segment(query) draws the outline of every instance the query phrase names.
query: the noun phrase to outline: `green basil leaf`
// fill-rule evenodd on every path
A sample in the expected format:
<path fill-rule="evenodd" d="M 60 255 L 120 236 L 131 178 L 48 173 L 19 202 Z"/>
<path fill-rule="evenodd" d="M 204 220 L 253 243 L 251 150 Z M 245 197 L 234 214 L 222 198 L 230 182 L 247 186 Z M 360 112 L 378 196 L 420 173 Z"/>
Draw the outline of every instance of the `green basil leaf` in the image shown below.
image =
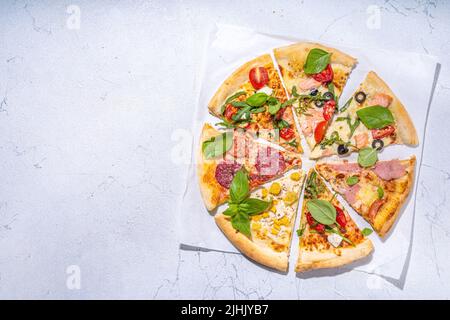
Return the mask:
<path fill-rule="evenodd" d="M 331 225 L 336 223 L 336 210 L 334 206 L 328 201 L 319 199 L 315 199 L 307 201 L 307 207 L 309 211 L 315 220 L 320 223 L 326 225 Z"/>
<path fill-rule="evenodd" d="M 365 236 L 370 236 L 368 235 L 372 234 L 373 230 L 369 228 L 365 228 L 360 232 Z"/>
<path fill-rule="evenodd" d="M 351 176 L 346 179 L 346 181 L 347 185 L 352 186 L 358 183 L 359 181 L 359 177 L 357 176 Z"/>
<path fill-rule="evenodd" d="M 251 109 L 250 113 L 254 114 L 259 113 L 265 112 L 266 111 L 266 107 L 264 106 L 261 107 L 252 109 Z M 270 107 L 269 108 L 270 110 Z"/>
<path fill-rule="evenodd" d="M 244 119 L 249 120 L 249 116 L 251 108 L 251 106 L 247 106 L 240 109 L 237 113 L 232 116 L 232 119 L 235 121 L 243 120 L 243 116 L 245 115 Z"/>
<path fill-rule="evenodd" d="M 249 191 L 249 184 L 247 175 L 244 170 L 238 170 L 233 178 L 230 188 L 230 198 L 232 202 L 236 203 L 240 203 L 245 199 L 248 197 Z"/>
<path fill-rule="evenodd" d="M 291 105 L 296 102 L 297 98 L 292 98 L 284 102 L 281 106 L 281 108 L 283 108 Z"/>
<path fill-rule="evenodd" d="M 240 91 L 238 92 L 237 92 L 226 99 L 225 104 L 225 105 L 229 103 L 235 99 L 241 96 L 246 94 L 246 92 L 244 91 Z"/>
<path fill-rule="evenodd" d="M 246 107 L 250 107 L 249 106 L 246 102 L 238 101 L 234 101 L 230 103 L 232 104 L 231 105 L 238 108 Z"/>
<path fill-rule="evenodd" d="M 266 93 L 262 92 L 257 92 L 248 98 L 246 101 L 247 104 L 253 107 L 257 107 L 261 106 L 266 102 L 269 97 Z"/>
<path fill-rule="evenodd" d="M 223 212 L 223 215 L 229 216 L 233 216 L 238 213 L 238 205 L 233 203 L 230 203 L 228 208 Z"/>
<path fill-rule="evenodd" d="M 277 104 L 273 105 L 269 105 L 268 110 L 268 111 L 271 115 L 275 115 L 281 108 L 281 103 L 278 102 Z"/>
<path fill-rule="evenodd" d="M 279 104 L 279 100 L 277 98 L 270 96 L 267 101 L 267 104 L 270 105 L 275 105 Z"/>
<path fill-rule="evenodd" d="M 395 121 L 393 116 L 391 112 L 388 108 L 376 105 L 377 106 L 373 106 L 364 108 L 357 110 L 357 114 L 362 123 L 369 129 L 380 129 L 385 127 L 391 124 Z"/>
<path fill-rule="evenodd" d="M 378 198 L 381 199 L 384 197 L 384 191 L 379 185 L 377 189 Z"/>
<path fill-rule="evenodd" d="M 248 216 L 248 215 L 239 212 L 231 218 L 231 223 L 234 229 L 249 237 L 251 237 L 250 224 L 250 220 Z"/>
<path fill-rule="evenodd" d="M 304 70 L 305 74 L 315 74 L 319 73 L 325 69 L 329 63 L 330 61 L 331 53 L 329 53 L 321 49 L 315 48 L 309 51 L 304 67 Z"/>
<path fill-rule="evenodd" d="M 217 136 L 203 142 L 202 147 L 202 152 L 206 159 L 212 159 L 224 154 L 226 152 L 231 149 L 233 142 L 233 135 L 230 131 Z"/>
<path fill-rule="evenodd" d="M 378 158 L 377 150 L 373 148 L 369 147 L 367 147 L 360 150 L 358 156 L 358 162 L 360 166 L 366 168 L 366 167 L 370 167 L 372 166 L 377 162 Z"/>
<path fill-rule="evenodd" d="M 290 124 L 286 121 L 282 119 L 280 120 L 276 123 L 276 127 L 280 129 L 286 128 L 290 127 Z"/>
<path fill-rule="evenodd" d="M 250 198 L 243 200 L 239 205 L 239 211 L 249 215 L 254 215 L 259 214 L 269 209 L 273 202 L 269 202 L 254 198 Z"/>

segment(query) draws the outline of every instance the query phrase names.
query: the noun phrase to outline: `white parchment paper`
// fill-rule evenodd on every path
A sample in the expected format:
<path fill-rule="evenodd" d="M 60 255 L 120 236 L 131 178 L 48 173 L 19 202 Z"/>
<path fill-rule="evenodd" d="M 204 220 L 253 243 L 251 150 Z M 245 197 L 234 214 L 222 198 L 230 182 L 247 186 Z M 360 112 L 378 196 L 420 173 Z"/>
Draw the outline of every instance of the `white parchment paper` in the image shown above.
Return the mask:
<path fill-rule="evenodd" d="M 213 217 L 205 208 L 200 194 L 194 160 L 201 128 L 206 121 L 214 125 L 220 120 L 208 114 L 207 103 L 220 85 L 237 67 L 251 59 L 265 53 L 273 54 L 271 49 L 300 41 L 312 41 L 303 39 L 270 35 L 235 26 L 219 25 L 212 29 L 206 49 L 204 63 L 201 74 L 201 86 L 193 124 L 194 141 L 191 155 L 192 161 L 187 175 L 185 191 L 180 202 L 178 216 L 178 232 L 181 246 L 236 253 L 238 251 L 225 237 L 215 224 Z M 416 183 L 422 156 L 424 134 L 430 98 L 435 76 L 437 61 L 435 57 L 407 52 L 395 52 L 371 48 L 355 48 L 333 43 L 323 43 L 342 50 L 358 59 L 358 64 L 353 71 L 341 97 L 341 101 L 346 101 L 371 69 L 380 75 L 404 104 L 412 118 L 420 139 L 418 147 L 392 146 L 385 148 L 379 157 L 381 161 L 395 158 L 407 158 L 414 154 L 417 158 Z M 382 240 L 374 233 L 370 236 L 375 248 L 372 256 L 360 262 L 344 267 L 373 273 L 398 280 L 404 274 L 411 249 L 413 224 L 415 211 L 415 186 L 389 236 Z M 341 202 L 361 229 L 370 226 L 344 202 L 340 197 Z M 297 256 L 298 246 L 298 238 L 294 232 L 291 254 L 290 268 L 292 271 Z M 307 171 L 315 162 L 308 159 L 309 151 L 305 141 L 301 141 L 305 152 L 303 159 L 303 170 Z M 351 161 L 356 161 L 356 154 L 347 158 Z M 332 156 L 326 160 L 333 160 Z M 298 228 L 299 218 L 296 222 Z"/>

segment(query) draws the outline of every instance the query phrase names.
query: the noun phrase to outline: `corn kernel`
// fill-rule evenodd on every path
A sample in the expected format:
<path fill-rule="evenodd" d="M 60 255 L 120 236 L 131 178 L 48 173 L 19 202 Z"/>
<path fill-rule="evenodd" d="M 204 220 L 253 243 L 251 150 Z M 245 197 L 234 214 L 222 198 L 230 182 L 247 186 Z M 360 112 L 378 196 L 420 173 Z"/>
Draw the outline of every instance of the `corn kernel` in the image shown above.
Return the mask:
<path fill-rule="evenodd" d="M 284 200 L 285 205 L 289 206 L 290 205 L 297 201 L 297 194 L 295 192 L 289 191 L 286 195 L 283 200 Z"/>
<path fill-rule="evenodd" d="M 252 223 L 252 228 L 257 231 L 261 229 L 261 224 L 259 223 L 254 223 L 253 225 Z"/>
<path fill-rule="evenodd" d="M 278 204 L 278 200 L 276 199 L 275 198 L 272 202 L 273 205 L 277 205 Z"/>
<path fill-rule="evenodd" d="M 280 230 L 280 225 L 279 225 L 275 223 L 274 222 L 273 227 L 274 229 L 279 230 Z"/>
<path fill-rule="evenodd" d="M 254 215 L 256 216 L 253 216 L 250 218 L 254 221 L 258 221 L 263 217 L 260 215 Z"/>
<path fill-rule="evenodd" d="M 263 188 L 261 192 L 262 192 L 262 198 L 266 198 L 268 194 L 268 190 L 265 188 Z"/>
<path fill-rule="evenodd" d="M 268 212 L 264 212 L 262 215 L 263 218 L 268 218 L 270 214 Z"/>
<path fill-rule="evenodd" d="M 285 216 L 278 221 L 280 225 L 288 226 L 289 224 L 289 219 Z"/>
<path fill-rule="evenodd" d="M 279 231 L 275 229 L 272 229 L 271 232 L 273 235 L 277 235 Z"/>
<path fill-rule="evenodd" d="M 293 181 L 299 181 L 301 177 L 301 176 L 299 172 L 295 172 L 291 174 L 290 177 Z"/>
<path fill-rule="evenodd" d="M 270 186 L 270 190 L 269 190 L 271 194 L 276 195 L 280 194 L 281 190 L 281 185 L 279 183 L 275 182 Z"/>
<path fill-rule="evenodd" d="M 277 211 L 277 210 L 276 206 L 272 206 L 270 210 L 271 211 L 274 213 L 278 212 Z"/>

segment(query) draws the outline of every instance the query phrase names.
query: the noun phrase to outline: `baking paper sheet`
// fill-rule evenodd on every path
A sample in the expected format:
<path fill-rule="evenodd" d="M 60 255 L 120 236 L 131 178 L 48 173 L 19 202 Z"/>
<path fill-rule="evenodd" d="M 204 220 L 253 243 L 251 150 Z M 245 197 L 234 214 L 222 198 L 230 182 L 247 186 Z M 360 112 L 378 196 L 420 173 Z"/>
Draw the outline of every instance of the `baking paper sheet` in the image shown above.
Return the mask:
<path fill-rule="evenodd" d="M 178 231 L 181 246 L 236 253 L 238 251 L 225 237 L 215 224 L 213 216 L 205 208 L 200 194 L 194 160 L 201 128 L 205 122 L 214 124 L 220 121 L 208 113 L 207 106 L 209 100 L 223 81 L 238 67 L 247 61 L 265 53 L 273 54 L 271 49 L 300 41 L 312 41 L 308 40 L 264 34 L 253 30 L 227 25 L 218 25 L 213 28 L 206 49 L 204 63 L 201 74 L 201 86 L 195 113 L 193 126 L 194 140 L 190 165 L 186 181 L 186 187 L 180 203 L 178 215 Z M 435 76 L 437 61 L 433 56 L 404 52 L 393 52 L 375 48 L 358 48 L 343 46 L 338 44 L 320 42 L 326 45 L 340 49 L 358 59 L 358 64 L 353 71 L 341 97 L 341 104 L 348 99 L 371 69 L 383 78 L 406 107 L 415 125 L 420 140 L 419 147 L 393 146 L 386 147 L 379 156 L 380 160 L 388 160 L 394 158 L 407 158 L 414 154 L 417 158 L 416 183 L 422 156 L 424 134 L 430 98 Z M 405 272 L 411 247 L 413 225 L 415 210 L 415 186 L 389 236 L 382 240 L 374 233 L 370 236 L 375 248 L 371 257 L 345 267 L 372 273 L 399 280 Z M 371 226 L 350 208 L 342 198 L 338 198 L 361 229 Z M 294 267 L 298 249 L 298 238 L 294 231 L 290 262 L 290 271 Z M 307 171 L 315 162 L 308 159 L 309 149 L 303 139 L 302 145 L 305 152 L 303 158 L 303 170 Z M 353 154 L 348 160 L 356 162 L 356 154 Z M 300 219 L 296 219 L 296 230 Z M 325 160 L 335 160 L 332 156 Z"/>

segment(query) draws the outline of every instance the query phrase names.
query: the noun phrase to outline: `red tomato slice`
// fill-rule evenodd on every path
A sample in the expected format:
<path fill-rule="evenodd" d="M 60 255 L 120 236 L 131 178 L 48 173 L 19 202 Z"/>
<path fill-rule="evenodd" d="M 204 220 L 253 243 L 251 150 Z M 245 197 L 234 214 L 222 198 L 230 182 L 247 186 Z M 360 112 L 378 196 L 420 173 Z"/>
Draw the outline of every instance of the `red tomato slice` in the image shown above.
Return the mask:
<path fill-rule="evenodd" d="M 389 125 L 381 129 L 373 129 L 371 130 L 372 136 L 375 139 L 381 139 L 388 136 L 392 135 L 395 131 L 395 127 L 391 125 Z"/>
<path fill-rule="evenodd" d="M 292 139 L 293 138 L 295 133 L 293 129 L 290 127 L 285 127 L 287 128 L 282 128 L 280 131 L 280 135 L 283 139 L 288 140 Z"/>
<path fill-rule="evenodd" d="M 323 116 L 326 121 L 329 121 L 332 117 L 336 109 L 336 102 L 333 100 L 328 100 L 325 104 L 323 108 Z"/>
<path fill-rule="evenodd" d="M 337 213 L 336 217 L 336 221 L 340 226 L 341 228 L 345 228 L 347 222 L 346 219 L 344 212 L 342 209 L 336 206 L 335 207 Z"/>
<path fill-rule="evenodd" d="M 225 109 L 224 114 L 224 116 L 227 120 L 232 121 L 232 116 L 237 113 L 238 109 L 230 104 L 228 104 Z"/>
<path fill-rule="evenodd" d="M 269 79 L 268 71 L 263 67 L 255 67 L 250 70 L 249 75 L 249 79 L 253 87 L 257 90 L 261 89 L 263 87 L 268 83 Z"/>
<path fill-rule="evenodd" d="M 322 83 L 326 83 L 332 81 L 334 75 L 333 70 L 330 64 L 328 64 L 326 68 L 322 71 L 319 73 L 312 75 L 313 78 L 317 81 Z"/>
<path fill-rule="evenodd" d="M 314 132 L 314 136 L 316 143 L 319 143 L 323 138 L 325 134 L 326 129 L 328 122 L 329 121 L 321 121 L 323 122 L 319 122 L 316 127 Z"/>

